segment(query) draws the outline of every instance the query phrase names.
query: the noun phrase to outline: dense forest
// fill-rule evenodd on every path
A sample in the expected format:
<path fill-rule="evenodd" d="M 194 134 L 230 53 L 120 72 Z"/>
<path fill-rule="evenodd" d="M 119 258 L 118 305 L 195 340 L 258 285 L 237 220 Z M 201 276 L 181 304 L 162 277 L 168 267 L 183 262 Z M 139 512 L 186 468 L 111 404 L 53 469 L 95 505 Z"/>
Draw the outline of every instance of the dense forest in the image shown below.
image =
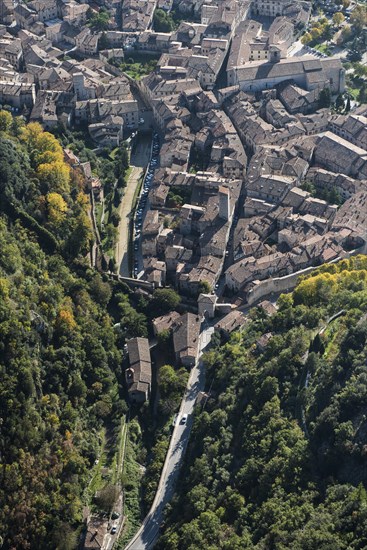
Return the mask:
<path fill-rule="evenodd" d="M 25 125 L 23 119 L 19 117 L 13 119 L 7 111 L 0 111 L 0 159 L 0 195 L 1 199 L 0 210 L 9 216 L 12 220 L 19 219 L 23 225 L 32 229 L 37 235 L 43 248 L 50 252 L 58 250 L 64 253 L 66 258 L 71 259 L 88 252 L 91 235 L 90 224 L 88 217 L 88 200 L 84 190 L 85 182 L 81 170 L 71 170 L 70 166 L 64 162 L 63 150 L 59 142 L 52 134 L 43 131 L 38 122 Z"/>
<path fill-rule="evenodd" d="M 70 549 L 76 547 L 82 523 L 83 493 L 90 479 L 90 472 L 99 451 L 99 433 L 103 425 L 119 421 L 127 406 L 120 397 L 121 357 L 113 327 L 113 320 L 106 310 L 112 294 L 111 285 L 89 266 L 87 259 L 91 234 L 87 210 L 88 200 L 82 175 L 64 162 L 62 148 L 56 139 L 36 124 L 25 125 L 21 119 L 12 119 L 8 113 L 2 112 L 0 120 L 0 372 L 0 546 L 5 549 Z"/>
<path fill-rule="evenodd" d="M 184 467 L 174 500 L 168 507 L 161 537 L 156 547 L 160 550 L 242 549 L 343 550 L 367 548 L 367 349 L 367 257 L 360 256 L 322 267 L 301 281 L 293 293 L 279 297 L 277 313 L 269 317 L 260 307 L 251 310 L 251 321 L 225 343 L 216 341 L 205 357 L 208 389 L 211 386 L 211 396 L 203 409 L 197 410 Z"/>

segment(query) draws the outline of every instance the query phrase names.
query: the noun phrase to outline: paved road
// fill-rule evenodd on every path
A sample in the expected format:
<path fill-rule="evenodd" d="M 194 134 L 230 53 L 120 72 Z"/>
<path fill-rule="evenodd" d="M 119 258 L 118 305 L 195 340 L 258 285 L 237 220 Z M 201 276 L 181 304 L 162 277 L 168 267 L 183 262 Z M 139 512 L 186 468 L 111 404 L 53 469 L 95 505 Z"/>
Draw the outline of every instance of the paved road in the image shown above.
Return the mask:
<path fill-rule="evenodd" d="M 147 550 L 153 547 L 153 545 L 158 535 L 160 525 L 162 521 L 162 515 L 164 507 L 172 498 L 174 491 L 174 484 L 177 479 L 191 431 L 193 419 L 192 414 L 196 398 L 199 392 L 204 389 L 204 369 L 201 357 L 203 351 L 210 341 L 214 328 L 208 326 L 202 332 L 200 336 L 199 349 L 199 359 L 191 371 L 190 376 L 185 394 L 181 404 L 179 415 L 179 420 L 184 413 L 188 414 L 188 419 L 186 425 L 178 423 L 174 429 L 156 495 L 151 508 L 140 529 L 134 538 L 125 548 L 125 550 Z"/>
<path fill-rule="evenodd" d="M 119 272 L 121 276 L 130 276 L 128 258 L 129 234 L 129 226 L 132 213 L 133 201 L 135 191 L 141 176 L 150 159 L 150 149 L 151 141 L 149 137 L 140 137 L 138 142 L 130 159 L 131 173 L 126 186 L 124 195 L 121 203 L 119 212 L 121 220 L 118 229 L 118 239 L 116 247 L 116 262 L 119 267 Z"/>

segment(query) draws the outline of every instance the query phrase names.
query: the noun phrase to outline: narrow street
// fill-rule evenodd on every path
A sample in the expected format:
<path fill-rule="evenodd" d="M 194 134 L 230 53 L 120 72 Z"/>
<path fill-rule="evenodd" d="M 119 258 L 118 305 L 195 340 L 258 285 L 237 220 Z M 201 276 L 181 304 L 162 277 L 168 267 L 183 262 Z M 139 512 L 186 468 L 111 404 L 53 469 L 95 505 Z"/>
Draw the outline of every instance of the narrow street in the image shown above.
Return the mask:
<path fill-rule="evenodd" d="M 193 414 L 194 407 L 198 393 L 204 389 L 205 379 L 204 366 L 201 357 L 203 352 L 210 342 L 211 337 L 214 331 L 214 327 L 206 326 L 201 333 L 200 337 L 198 359 L 195 365 L 191 371 L 190 376 L 184 396 L 182 400 L 178 418 L 182 418 L 183 413 L 188 415 L 187 423 L 183 424 L 178 421 L 172 433 L 170 444 L 153 504 L 140 529 L 133 539 L 125 548 L 125 550 L 141 550 L 153 548 L 154 543 L 159 533 L 159 529 L 163 518 L 163 511 L 165 506 L 172 498 L 174 491 L 174 487 L 178 477 L 184 455 L 189 439 L 193 421 Z"/>
<path fill-rule="evenodd" d="M 129 245 L 129 226 L 132 214 L 133 203 L 135 191 L 139 181 L 145 169 L 149 162 L 150 156 L 151 140 L 150 136 L 140 136 L 136 145 L 131 155 L 130 161 L 131 171 L 120 206 L 119 214 L 121 219 L 118 228 L 118 236 L 115 255 L 119 274 L 123 276 L 130 276 L 129 265 L 129 257 L 128 253 Z"/>

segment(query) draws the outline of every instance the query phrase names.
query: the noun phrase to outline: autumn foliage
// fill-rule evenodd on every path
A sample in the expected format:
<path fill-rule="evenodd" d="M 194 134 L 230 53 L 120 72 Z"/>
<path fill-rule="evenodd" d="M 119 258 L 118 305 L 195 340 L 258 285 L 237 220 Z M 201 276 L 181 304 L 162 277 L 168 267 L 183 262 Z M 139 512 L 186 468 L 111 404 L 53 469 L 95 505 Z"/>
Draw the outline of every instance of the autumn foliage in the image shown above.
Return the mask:
<path fill-rule="evenodd" d="M 88 254 L 92 237 L 91 224 L 88 212 L 90 206 L 88 196 L 85 192 L 85 178 L 81 171 L 74 172 L 64 160 L 63 149 L 56 137 L 49 132 L 45 132 L 38 123 L 25 124 L 7 113 L 0 116 L 0 192 L 8 205 L 7 212 L 22 219 L 27 226 L 33 229 L 40 239 L 40 243 L 50 248 L 59 248 L 69 257 Z"/>

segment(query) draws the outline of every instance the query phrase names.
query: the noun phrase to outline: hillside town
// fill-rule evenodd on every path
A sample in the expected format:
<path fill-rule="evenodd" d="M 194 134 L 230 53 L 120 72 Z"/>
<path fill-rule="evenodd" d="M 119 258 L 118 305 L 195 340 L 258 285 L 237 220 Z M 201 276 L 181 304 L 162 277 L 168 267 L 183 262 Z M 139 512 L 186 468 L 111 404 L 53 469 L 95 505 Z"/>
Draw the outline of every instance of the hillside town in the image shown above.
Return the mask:
<path fill-rule="evenodd" d="M 96 151 L 115 149 L 127 142 L 131 151 L 142 137 L 149 140 L 149 160 L 144 164 L 129 217 L 128 256 L 129 273 L 122 272 L 120 262 L 103 250 L 108 276 L 118 278 L 143 296 L 165 287 L 174 289 L 181 297 L 180 308 L 152 319 L 153 344 L 147 337 L 128 338 L 124 351 L 125 368 L 124 381 L 131 404 L 143 404 L 150 400 L 153 378 L 151 349 L 164 333 L 172 338 L 175 366 L 193 369 L 200 354 L 202 323 L 207 320 L 224 341 L 234 331 L 248 322 L 249 307 L 257 305 L 267 316 L 276 312 L 276 298 L 295 287 L 300 277 L 316 267 L 367 252 L 367 105 L 347 95 L 347 72 L 339 55 L 325 55 L 301 42 L 315 14 L 311 2 L 282 0 L 0 0 L 0 107 L 30 122 L 40 123 L 48 132 L 82 130 Z M 81 169 L 89 187 L 91 217 L 96 241 L 100 243 L 95 208 L 103 202 L 103 185 L 89 162 L 82 162 L 70 148 L 64 147 L 65 161 L 73 168 Z M 110 548 L 116 539 L 97 536 L 99 527 L 89 525 L 85 548 Z M 154 68 L 134 77 L 128 67 L 144 66 L 135 59 L 151 62 Z M 157 12 L 162 20 L 174 20 L 171 30 L 157 30 Z M 263 351 L 272 334 L 263 334 L 256 347 Z M 347 17 L 353 8 L 344 8 Z"/>
<path fill-rule="evenodd" d="M 61 0 L 18 2 L 0 0 L 0 101 L 3 106 L 51 131 L 58 127 L 85 128 L 96 147 L 114 147 L 133 134 L 156 131 L 155 160 L 146 174 L 142 202 L 131 239 L 134 256 L 133 277 L 154 287 L 173 286 L 201 315 L 237 318 L 238 322 L 220 323 L 233 331 L 241 322 L 241 315 L 233 315 L 237 309 L 294 287 L 299 275 L 316 266 L 367 250 L 367 104 L 337 111 L 330 109 L 330 101 L 345 92 L 345 70 L 339 58 L 322 56 L 308 48 L 294 49 L 294 45 L 310 22 L 311 4 L 305 1 L 269 0 L 155 1 L 136 0 L 88 2 Z M 157 335 L 161 327 L 174 332 L 175 351 L 178 361 L 189 366 L 196 358 L 199 328 L 194 308 L 182 316 L 174 315 L 156 322 Z M 132 51 L 158 57 L 155 70 L 135 80 L 120 69 L 116 61 L 125 59 Z M 169 14 L 174 7 L 182 19 L 171 32 L 157 32 L 152 25 L 156 8 Z M 102 187 L 88 166 L 83 166 L 97 202 Z M 65 149 L 66 160 L 77 165 L 78 158 Z M 134 358 L 145 347 L 135 345 Z M 131 380 L 135 392 L 142 383 Z M 143 401 L 148 395 L 144 381 Z"/>
<path fill-rule="evenodd" d="M 308 25 L 312 8 L 310 2 L 281 0 L 225 0 L 172 2 L 168 0 L 107 0 L 93 3 L 59 0 L 20 2 L 0 0 L 0 101 L 2 106 L 51 131 L 58 127 L 85 128 L 96 147 L 115 147 L 130 136 L 155 131 L 155 159 L 145 177 L 144 198 L 130 242 L 135 258 L 131 276 L 154 287 L 172 286 L 195 308 L 183 316 L 173 315 L 156 323 L 156 330 L 173 330 L 177 361 L 189 366 L 196 358 L 199 330 L 196 313 L 210 317 L 228 315 L 239 322 L 220 323 L 233 331 L 241 322 L 241 315 L 233 316 L 235 310 L 294 287 L 299 276 L 310 268 L 367 250 L 367 105 L 355 104 L 337 112 L 330 108 L 331 101 L 345 92 L 345 71 L 339 57 L 320 56 L 316 50 L 293 47 Z M 136 80 L 124 72 L 116 61 L 125 59 L 132 51 L 157 57 L 156 69 Z M 173 7 L 182 18 L 171 32 L 157 32 L 153 27 L 155 9 L 169 14 Z M 83 167 L 97 201 L 102 187 L 88 166 Z M 78 165 L 78 158 L 66 148 L 65 155 L 69 163 Z M 143 400 L 147 399 L 149 382 L 144 382 Z M 146 347 L 135 345 L 134 358 Z M 135 392 L 141 382 L 130 380 Z"/>

